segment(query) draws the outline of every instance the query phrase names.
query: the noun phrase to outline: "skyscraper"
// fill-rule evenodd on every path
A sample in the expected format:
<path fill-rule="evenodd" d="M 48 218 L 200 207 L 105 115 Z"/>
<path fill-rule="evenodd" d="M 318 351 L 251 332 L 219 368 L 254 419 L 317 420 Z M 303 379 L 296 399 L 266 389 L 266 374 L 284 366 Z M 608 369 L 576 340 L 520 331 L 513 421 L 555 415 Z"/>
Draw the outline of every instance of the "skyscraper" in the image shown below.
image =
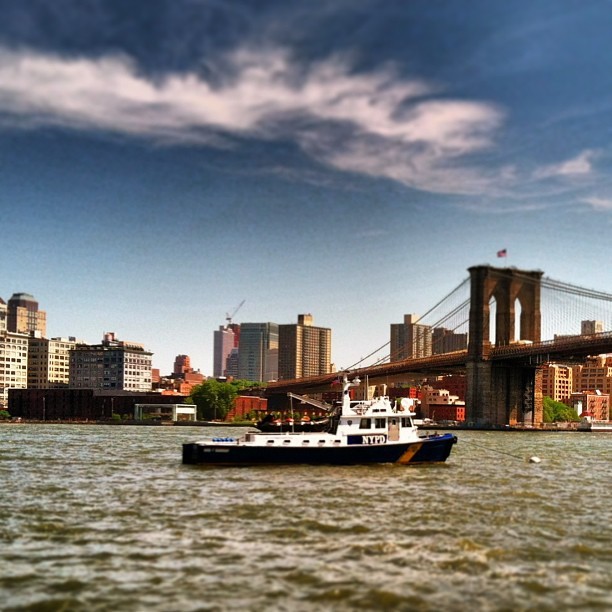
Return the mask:
<path fill-rule="evenodd" d="M 254 382 L 276 380 L 278 376 L 278 323 L 266 322 L 268 323 L 242 323 L 241 325 L 238 355 L 238 378 Z"/>
<path fill-rule="evenodd" d="M 328 374 L 331 366 L 331 329 L 313 326 L 313 316 L 309 314 L 299 314 L 297 324 L 287 324 L 279 325 L 279 349 L 278 378 L 286 380 Z"/>
<path fill-rule="evenodd" d="M 236 336 L 233 329 L 228 326 L 219 326 L 218 330 L 214 331 L 213 354 L 213 375 L 215 378 L 227 376 L 227 361 L 232 350 L 236 345 Z"/>
<path fill-rule="evenodd" d="M 229 378 L 230 377 L 237 379 L 239 372 L 238 368 L 239 364 L 239 350 L 237 347 L 232 349 L 226 361 L 226 371 L 225 376 Z"/>
<path fill-rule="evenodd" d="M 403 324 L 391 324 L 390 335 L 390 362 L 413 358 L 426 357 L 432 355 L 432 333 L 431 326 L 423 325 L 415 322 L 419 319 L 415 314 L 405 314 Z"/>

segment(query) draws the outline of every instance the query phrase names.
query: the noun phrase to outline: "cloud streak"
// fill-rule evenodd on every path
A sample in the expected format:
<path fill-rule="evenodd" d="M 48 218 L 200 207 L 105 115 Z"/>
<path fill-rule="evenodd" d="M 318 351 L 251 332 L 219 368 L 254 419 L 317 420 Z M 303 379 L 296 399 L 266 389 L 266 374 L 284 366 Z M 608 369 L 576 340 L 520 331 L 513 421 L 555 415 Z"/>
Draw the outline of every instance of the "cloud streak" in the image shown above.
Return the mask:
<path fill-rule="evenodd" d="M 595 156 L 595 152 L 591 150 L 585 150 L 575 157 L 560 163 L 546 166 L 537 170 L 534 174 L 536 178 L 540 179 L 545 178 L 568 178 L 583 177 L 589 175 L 593 172 L 593 166 L 592 161 Z"/>
<path fill-rule="evenodd" d="M 127 56 L 73 57 L 0 49 L 0 108 L 5 124 L 27 128 L 49 125 L 79 130 L 104 131 L 163 142 L 230 146 L 233 137 L 293 140 L 314 159 L 337 169 L 393 179 L 413 187 L 435 192 L 474 193 L 492 184 L 492 179 L 478 168 L 463 164 L 463 157 L 490 148 L 505 115 L 493 103 L 435 98 L 436 90 L 424 80 L 401 78 L 389 64 L 367 73 L 355 73 L 348 57 L 336 55 L 305 67 L 292 60 L 288 51 L 276 48 L 266 50 L 243 48 L 228 54 L 217 68 L 214 84 L 205 80 L 195 72 L 169 74 L 157 81 L 144 76 Z"/>

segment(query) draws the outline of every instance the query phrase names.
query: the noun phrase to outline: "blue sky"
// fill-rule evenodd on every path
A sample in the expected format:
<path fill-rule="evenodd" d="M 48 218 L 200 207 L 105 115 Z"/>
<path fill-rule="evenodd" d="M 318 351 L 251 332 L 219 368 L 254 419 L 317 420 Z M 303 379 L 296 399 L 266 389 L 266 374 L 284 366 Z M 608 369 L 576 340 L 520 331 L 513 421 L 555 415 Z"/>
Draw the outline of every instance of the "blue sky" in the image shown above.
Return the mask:
<path fill-rule="evenodd" d="M 48 314 L 48 336 L 74 336 L 95 344 L 107 330 L 154 351 L 154 366 L 170 372 L 175 354 L 190 354 L 193 366 L 211 374 L 213 332 L 244 299 L 235 321 L 293 323 L 299 313 L 313 313 L 315 324 L 333 328 L 332 357 L 337 366 L 346 367 L 389 339 L 389 323 L 400 322 L 404 313 L 423 313 L 464 279 L 470 266 L 487 263 L 542 270 L 552 278 L 607 292 L 612 284 L 607 258 L 612 216 L 610 165 L 612 154 L 612 2 L 603 0 L 429 1 L 364 0 L 223 2 L 219 0 L 29 0 L 0 0 L 0 298 L 28 291 Z M 507 260 L 495 258 L 506 247 Z"/>

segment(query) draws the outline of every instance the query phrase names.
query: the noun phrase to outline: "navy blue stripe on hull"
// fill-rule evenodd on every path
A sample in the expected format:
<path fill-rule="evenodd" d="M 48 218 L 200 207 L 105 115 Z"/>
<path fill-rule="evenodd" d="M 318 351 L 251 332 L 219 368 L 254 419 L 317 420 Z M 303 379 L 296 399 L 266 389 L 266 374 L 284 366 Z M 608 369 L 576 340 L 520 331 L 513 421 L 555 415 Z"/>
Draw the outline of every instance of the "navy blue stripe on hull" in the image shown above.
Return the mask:
<path fill-rule="evenodd" d="M 424 443 L 414 456 L 410 462 L 411 464 L 418 463 L 443 462 L 449 457 L 453 445 L 457 442 L 457 438 L 452 434 L 444 434 L 442 435 L 429 437 L 423 439 Z"/>
<path fill-rule="evenodd" d="M 450 434 L 425 438 L 420 441 L 398 444 L 306 447 L 290 447 L 286 446 L 258 447 L 234 444 L 220 445 L 205 445 L 190 443 L 183 445 L 183 464 L 229 465 L 316 464 L 349 465 L 379 463 L 419 463 L 442 462 L 447 459 L 456 438 Z"/>

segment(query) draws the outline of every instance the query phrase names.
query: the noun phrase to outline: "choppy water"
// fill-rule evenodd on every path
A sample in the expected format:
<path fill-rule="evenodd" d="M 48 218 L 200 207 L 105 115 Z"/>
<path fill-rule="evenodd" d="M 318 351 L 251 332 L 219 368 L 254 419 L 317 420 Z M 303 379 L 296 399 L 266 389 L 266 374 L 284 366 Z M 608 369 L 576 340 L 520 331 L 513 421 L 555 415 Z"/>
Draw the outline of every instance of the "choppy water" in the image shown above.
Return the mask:
<path fill-rule="evenodd" d="M 130 611 L 261 610 L 611 610 L 612 601 L 612 434 L 461 432 L 448 464 L 422 468 L 400 466 L 216 468 L 181 466 L 181 442 L 212 434 L 236 434 L 236 430 L 206 430 L 194 428 L 38 425 L 0 426 L 0 610 L 126 610 Z M 541 456 L 542 464 L 526 463 L 531 455 Z"/>

